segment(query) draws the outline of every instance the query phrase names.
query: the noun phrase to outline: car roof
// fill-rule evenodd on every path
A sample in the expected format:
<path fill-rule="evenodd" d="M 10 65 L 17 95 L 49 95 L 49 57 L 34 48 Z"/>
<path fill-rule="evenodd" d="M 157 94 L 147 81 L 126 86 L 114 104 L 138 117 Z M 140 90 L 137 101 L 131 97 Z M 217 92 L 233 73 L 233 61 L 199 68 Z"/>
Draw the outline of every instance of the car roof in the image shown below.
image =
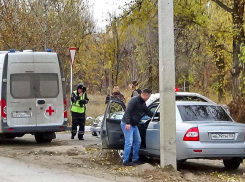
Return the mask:
<path fill-rule="evenodd" d="M 181 95 L 186 96 L 204 96 L 198 93 L 190 92 L 175 92 L 176 95 L 180 95 L 183 96 Z"/>
<path fill-rule="evenodd" d="M 217 106 L 221 106 L 215 103 L 205 102 L 191 101 L 176 101 L 176 105 L 206 105 Z"/>
<path fill-rule="evenodd" d="M 210 103 L 214 103 L 215 105 L 215 102 L 204 96 L 200 94 L 192 92 L 175 92 L 175 95 L 178 96 L 184 96 L 197 97 L 202 99 Z M 151 94 L 150 98 L 146 101 L 146 105 L 149 106 L 160 98 L 160 93 L 154 93 L 156 94 Z M 192 102 L 190 101 L 186 101 L 187 102 Z M 185 102 L 185 101 L 181 101 L 181 102 Z"/>
<path fill-rule="evenodd" d="M 204 102 L 192 101 L 176 101 L 175 104 L 176 102 L 176 106 L 218 106 L 222 107 L 221 106 L 215 103 Z M 160 112 L 159 108 L 157 111 L 158 112 Z M 160 107 L 160 106 L 161 105 L 157 106 Z"/>

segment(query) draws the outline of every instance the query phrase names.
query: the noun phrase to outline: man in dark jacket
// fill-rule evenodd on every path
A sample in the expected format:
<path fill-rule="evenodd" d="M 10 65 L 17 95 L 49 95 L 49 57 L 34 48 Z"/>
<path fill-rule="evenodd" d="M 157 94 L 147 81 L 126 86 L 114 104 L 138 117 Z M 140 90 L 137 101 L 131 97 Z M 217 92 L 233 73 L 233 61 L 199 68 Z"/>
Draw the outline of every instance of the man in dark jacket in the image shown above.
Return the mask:
<path fill-rule="evenodd" d="M 72 106 L 71 110 L 72 114 L 72 124 L 71 139 L 75 139 L 74 138 L 77 132 L 77 126 L 79 126 L 78 139 L 80 140 L 84 140 L 83 135 L 84 135 L 85 125 L 85 119 L 86 121 L 85 114 L 86 108 L 85 104 L 87 104 L 89 100 L 87 96 L 86 89 L 86 87 L 81 83 L 77 85 L 77 90 L 72 92 L 71 96 Z"/>
<path fill-rule="evenodd" d="M 122 131 L 124 132 L 125 143 L 124 148 L 124 154 L 123 165 L 127 166 L 131 166 L 138 163 L 139 155 L 139 151 L 141 143 L 141 139 L 140 134 L 138 129 L 138 125 L 144 113 L 151 117 L 153 116 L 153 114 L 147 107 L 145 103 L 149 98 L 152 92 L 148 89 L 144 89 L 142 93 L 138 96 L 132 98 L 129 102 L 125 111 L 121 124 Z M 133 146 L 133 157 L 132 162 L 129 162 L 129 157 L 131 150 L 132 144 Z"/>
<path fill-rule="evenodd" d="M 138 84 L 138 82 L 139 81 L 135 80 L 133 81 L 131 86 L 132 86 L 133 91 L 131 95 L 131 98 L 137 96 L 141 94 L 141 89 L 136 87 L 139 85 Z"/>

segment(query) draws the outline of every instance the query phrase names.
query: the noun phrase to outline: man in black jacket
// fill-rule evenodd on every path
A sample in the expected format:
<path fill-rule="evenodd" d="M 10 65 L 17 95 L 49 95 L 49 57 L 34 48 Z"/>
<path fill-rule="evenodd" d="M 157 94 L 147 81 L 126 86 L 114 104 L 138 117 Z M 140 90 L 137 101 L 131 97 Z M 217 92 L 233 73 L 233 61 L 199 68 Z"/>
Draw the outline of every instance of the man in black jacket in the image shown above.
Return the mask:
<path fill-rule="evenodd" d="M 135 80 L 133 81 L 131 86 L 132 86 L 133 91 L 131 95 L 131 98 L 137 96 L 141 94 L 141 89 L 136 87 L 139 85 L 138 84 L 138 82 L 139 81 Z"/>
<path fill-rule="evenodd" d="M 152 118 L 153 114 L 147 107 L 145 103 L 149 98 L 152 92 L 148 89 L 144 89 L 142 93 L 138 96 L 132 98 L 129 102 L 125 111 L 121 124 L 122 131 L 124 132 L 125 143 L 124 148 L 124 154 L 123 165 L 127 166 L 131 166 L 138 163 L 139 155 L 139 151 L 141 143 L 141 139 L 140 134 L 138 129 L 138 125 L 144 113 L 150 116 Z M 129 162 L 129 157 L 131 150 L 132 144 L 133 146 L 133 157 L 132 162 Z"/>
<path fill-rule="evenodd" d="M 85 104 L 87 104 L 89 100 L 87 96 L 86 89 L 86 87 L 81 83 L 77 85 L 77 90 L 72 92 L 71 96 L 72 106 L 71 110 L 72 116 L 72 124 L 71 139 L 75 139 L 74 138 L 77 132 L 77 126 L 79 126 L 78 139 L 80 140 L 84 140 L 83 135 L 84 135 L 85 125 L 85 119 L 86 121 L 85 114 L 86 108 Z"/>

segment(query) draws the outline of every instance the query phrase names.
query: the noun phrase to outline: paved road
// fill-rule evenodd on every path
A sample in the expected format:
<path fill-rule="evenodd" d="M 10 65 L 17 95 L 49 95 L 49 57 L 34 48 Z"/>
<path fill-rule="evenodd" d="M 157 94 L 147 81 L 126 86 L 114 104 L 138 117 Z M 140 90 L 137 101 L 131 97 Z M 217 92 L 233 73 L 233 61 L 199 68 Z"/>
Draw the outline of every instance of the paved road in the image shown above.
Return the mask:
<path fill-rule="evenodd" d="M 56 133 L 56 139 L 55 139 L 49 144 L 45 144 L 48 145 L 53 145 L 60 144 L 61 142 L 66 144 L 69 145 L 79 145 L 86 146 L 96 144 L 100 144 L 101 142 L 100 137 L 96 137 L 92 136 L 92 134 L 88 132 L 89 133 L 85 133 L 84 138 L 86 140 L 78 140 L 78 136 L 76 135 L 74 140 L 71 140 L 71 135 L 69 131 L 65 132 L 67 133 Z M 18 138 L 18 137 L 13 140 L 5 140 L 4 144 L 2 145 L 23 145 L 30 146 L 37 145 L 35 139 L 33 135 L 29 134 L 28 134 L 20 138 Z M 43 144 L 42 145 L 43 147 Z"/>
<path fill-rule="evenodd" d="M 0 157 L 0 181 L 3 182 L 35 182 L 71 182 L 75 181 L 84 182 L 105 182 L 109 180 L 107 180 L 99 179 L 94 177 L 78 174 L 70 173 L 58 170 L 51 169 L 45 168 L 31 164 L 27 164 L 8 158 Z"/>
<path fill-rule="evenodd" d="M 91 136 L 93 135 L 89 132 L 87 133 L 85 133 L 84 138 L 86 140 L 80 141 L 82 140 L 78 140 L 78 136 L 76 135 L 74 139 L 75 140 L 71 140 L 71 134 L 69 133 L 56 133 L 56 140 L 54 140 L 53 139 L 54 143 L 57 139 L 59 141 L 68 142 L 70 145 L 77 144 L 79 145 L 80 144 L 84 146 L 87 146 L 88 145 L 101 143 L 100 137 Z M 33 139 L 33 136 L 32 137 Z"/>
<path fill-rule="evenodd" d="M 12 159 L 0 157 L 0 182 L 27 182 L 31 181 L 40 182 L 44 181 L 47 182 L 51 181 L 53 182 L 60 181 L 58 182 L 66 181 L 64 182 L 83 181 L 87 181 L 85 182 L 94 181 L 105 181 L 84 175 L 70 173 L 66 171 L 52 170 L 34 165 L 18 162 Z M 0 144 L 0 147 L 4 147 L 8 149 L 12 147 L 13 151 L 18 149 L 23 147 L 23 151 L 30 151 L 33 147 L 62 146 L 80 146 L 78 145 L 84 146 L 100 144 L 101 142 L 99 137 L 93 137 L 90 132 L 84 135 L 85 141 L 80 141 L 77 137 L 73 140 L 70 139 L 70 132 L 65 133 L 57 133 L 57 139 L 52 141 L 52 143 L 43 145 L 44 144 L 36 144 L 34 136 L 30 135 L 26 135 L 21 138 L 17 138 L 13 140 L 7 140 Z M 224 167 L 221 160 L 214 161 L 210 160 L 187 160 L 187 163 L 179 169 L 189 171 L 195 174 L 200 172 L 209 173 L 216 171 L 220 173 L 227 173 L 227 170 Z M 228 172 L 231 175 L 239 175 L 244 177 L 245 166 L 243 163 L 238 170 Z M 146 160 L 145 162 L 154 164 L 159 161 Z"/>

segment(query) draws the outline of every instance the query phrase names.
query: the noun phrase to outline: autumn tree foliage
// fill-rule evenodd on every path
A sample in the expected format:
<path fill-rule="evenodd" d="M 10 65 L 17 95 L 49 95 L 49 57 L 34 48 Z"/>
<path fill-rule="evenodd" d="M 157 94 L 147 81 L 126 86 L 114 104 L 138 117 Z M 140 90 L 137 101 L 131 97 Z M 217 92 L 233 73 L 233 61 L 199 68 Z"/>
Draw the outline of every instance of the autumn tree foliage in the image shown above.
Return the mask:
<path fill-rule="evenodd" d="M 69 78 L 70 65 L 68 47 L 80 47 L 86 37 L 94 32 L 95 25 L 92 18 L 87 2 L 82 0 L 6 0 L 2 0 L 0 3 L 0 23 L 1 27 L 0 32 L 0 49 L 3 50 L 15 49 L 20 51 L 28 49 L 36 51 L 46 51 L 44 47 L 50 48 L 59 54 L 64 69 L 65 77 Z M 69 85 L 69 80 L 67 79 L 67 85 Z M 69 87 L 67 87 L 67 92 L 69 92 Z M 45 36 L 47 37 L 46 42 L 45 41 Z"/>
<path fill-rule="evenodd" d="M 122 89 L 127 87 L 134 80 L 138 80 L 141 88 L 147 87 L 158 93 L 159 80 L 158 71 L 158 19 L 157 0 L 133 0 L 122 7 L 123 13 L 119 16 L 109 15 L 107 28 L 100 30 L 96 29 L 87 0 L 1 0 L 0 5 L 0 22 L 1 26 L 0 33 L 0 50 L 8 50 L 13 47 L 17 50 L 31 49 L 35 51 L 42 51 L 46 47 L 58 52 L 62 61 L 66 78 L 69 86 L 70 67 L 68 47 L 77 47 L 76 61 L 73 70 L 74 87 L 77 82 L 85 83 L 90 93 L 100 93 L 105 94 L 111 89 L 113 84 L 118 84 Z M 182 91 L 191 91 L 201 93 L 220 103 L 231 103 L 232 112 L 237 113 L 240 105 L 244 105 L 245 70 L 244 13 L 244 0 L 174 0 L 174 23 L 176 70 L 176 86 Z M 70 92 L 68 85 L 66 92 Z M 235 115 L 244 116 L 240 113 Z"/>
<path fill-rule="evenodd" d="M 202 93 L 207 96 L 220 103 L 234 103 L 239 107 L 239 100 L 243 100 L 244 92 L 244 27 L 243 19 L 244 15 L 244 2 L 239 0 L 229 1 L 223 1 L 215 0 L 211 1 L 205 0 L 174 0 L 174 16 L 175 46 L 176 68 L 176 85 L 182 91 L 192 91 Z M 125 5 L 124 12 L 121 16 L 111 19 L 110 24 L 105 31 L 100 34 L 105 39 L 100 39 L 102 44 L 106 43 L 106 49 L 103 49 L 106 68 L 107 72 L 104 72 L 104 82 L 115 83 L 125 87 L 134 79 L 139 80 L 141 87 L 147 87 L 152 89 L 153 91 L 158 92 L 158 50 L 158 28 L 157 5 L 157 0 L 135 0 Z M 120 55 L 120 59 L 116 56 L 115 51 Z M 115 45 L 115 37 L 119 43 Z M 111 84 L 101 84 L 107 87 Z M 99 90 L 103 91 L 103 88 Z M 240 108 L 236 107 L 236 110 Z"/>

